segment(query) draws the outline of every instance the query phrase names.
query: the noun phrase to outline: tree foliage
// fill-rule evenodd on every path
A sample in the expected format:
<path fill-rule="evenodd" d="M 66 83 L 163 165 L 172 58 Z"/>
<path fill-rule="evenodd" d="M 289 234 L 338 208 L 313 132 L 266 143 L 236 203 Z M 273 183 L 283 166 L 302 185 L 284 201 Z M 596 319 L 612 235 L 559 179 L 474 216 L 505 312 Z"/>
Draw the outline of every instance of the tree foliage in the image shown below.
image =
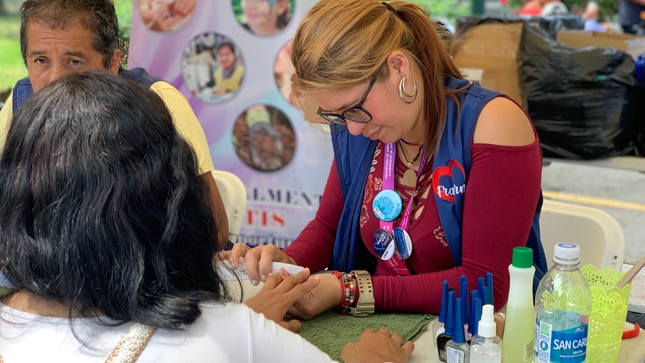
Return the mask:
<path fill-rule="evenodd" d="M 121 61 L 123 66 L 127 68 L 127 64 L 129 49 L 130 32 L 132 23 L 133 1 L 131 0 L 114 0 L 114 3 L 119 25 L 119 48 L 122 53 Z"/>
<path fill-rule="evenodd" d="M 432 17 L 444 17 L 452 21 L 459 16 L 469 15 L 471 12 L 471 1 L 459 0 L 407 0 L 410 2 L 415 3 L 423 7 L 427 11 L 429 12 Z"/>
<path fill-rule="evenodd" d="M 119 24 L 120 34 L 121 38 L 130 39 L 130 30 L 132 23 L 132 10 L 133 4 L 132 0 L 114 0 L 114 3 Z"/>

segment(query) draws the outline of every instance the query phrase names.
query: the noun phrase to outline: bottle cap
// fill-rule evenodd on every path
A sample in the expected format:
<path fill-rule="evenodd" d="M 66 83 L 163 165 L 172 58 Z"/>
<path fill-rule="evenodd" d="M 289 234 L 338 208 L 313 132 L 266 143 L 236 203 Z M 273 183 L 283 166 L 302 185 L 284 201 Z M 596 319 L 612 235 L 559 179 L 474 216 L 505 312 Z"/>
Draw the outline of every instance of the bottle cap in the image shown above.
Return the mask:
<path fill-rule="evenodd" d="M 486 293 L 485 280 L 483 277 L 479 277 L 477 282 L 478 296 L 485 305 L 486 297 Z"/>
<path fill-rule="evenodd" d="M 478 333 L 479 321 L 481 320 L 482 310 L 482 301 L 480 298 L 476 298 L 474 304 L 475 308 L 474 310 L 476 323 L 474 324 L 473 331 L 472 335 L 477 335 Z"/>
<path fill-rule="evenodd" d="M 512 266 L 518 268 L 529 268 L 532 266 L 533 252 L 532 248 L 524 247 L 514 247 L 513 250 L 512 262 Z"/>
<path fill-rule="evenodd" d="M 446 336 L 451 337 L 453 336 L 454 320 L 455 313 L 454 304 L 454 291 L 449 291 L 448 296 L 447 309 L 446 313 L 445 334 Z"/>
<path fill-rule="evenodd" d="M 461 298 L 457 298 L 456 301 L 455 317 L 453 337 L 453 342 L 458 344 L 462 344 L 466 342 L 465 338 L 463 321 L 462 317 L 463 301 Z"/>
<path fill-rule="evenodd" d="M 555 263 L 567 265 L 575 265 L 579 264 L 580 250 L 579 246 L 575 244 L 571 243 L 557 243 L 554 248 L 553 262 Z"/>
<path fill-rule="evenodd" d="M 472 290 L 471 292 L 470 305 L 471 309 L 470 309 L 468 329 L 468 333 L 473 336 L 476 335 L 477 328 L 478 322 L 476 319 L 476 311 L 475 313 L 476 305 L 476 301 L 474 300 L 478 299 L 478 291 L 476 290 Z M 480 309 L 481 307 L 481 302 L 480 304 Z"/>
<path fill-rule="evenodd" d="M 469 322 L 469 316 L 470 310 L 468 302 L 468 284 L 466 275 L 460 275 L 460 287 L 459 296 L 462 300 L 462 318 L 464 322 Z"/>
<path fill-rule="evenodd" d="M 448 298 L 448 281 L 444 279 L 442 289 L 442 295 L 440 311 L 438 319 L 440 323 L 445 323 L 446 319 L 447 300 Z"/>
<path fill-rule="evenodd" d="M 486 304 L 489 304 L 494 305 L 494 295 L 493 278 L 493 274 L 487 271 L 486 276 L 486 294 L 487 292 L 486 300 Z"/>
<path fill-rule="evenodd" d="M 494 320 L 494 309 L 493 305 L 488 304 L 483 306 L 482 311 L 482 316 L 478 326 L 478 335 L 484 337 L 488 338 L 492 338 L 496 336 L 496 324 Z"/>

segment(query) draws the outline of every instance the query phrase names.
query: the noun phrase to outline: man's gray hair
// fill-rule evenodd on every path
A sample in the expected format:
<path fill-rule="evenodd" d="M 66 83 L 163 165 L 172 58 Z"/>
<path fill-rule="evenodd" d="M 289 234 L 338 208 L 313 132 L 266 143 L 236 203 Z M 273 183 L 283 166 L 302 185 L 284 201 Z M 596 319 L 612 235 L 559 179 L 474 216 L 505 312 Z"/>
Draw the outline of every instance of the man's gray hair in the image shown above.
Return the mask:
<path fill-rule="evenodd" d="M 110 61 L 119 44 L 119 32 L 118 21 L 112 0 L 28 0 L 22 5 L 21 12 L 20 41 L 23 58 L 26 64 L 27 37 L 26 32 L 27 24 L 36 23 L 45 25 L 53 29 L 65 29 L 79 25 L 91 31 L 94 36 L 92 47 L 103 56 L 103 61 L 106 68 L 110 67 Z"/>

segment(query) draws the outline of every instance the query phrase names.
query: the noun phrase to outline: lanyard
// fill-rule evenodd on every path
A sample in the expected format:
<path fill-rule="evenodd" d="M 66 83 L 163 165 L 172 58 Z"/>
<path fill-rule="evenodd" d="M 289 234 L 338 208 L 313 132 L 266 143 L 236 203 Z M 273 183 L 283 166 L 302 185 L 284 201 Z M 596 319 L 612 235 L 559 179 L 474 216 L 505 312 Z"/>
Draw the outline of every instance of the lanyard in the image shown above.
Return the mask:
<path fill-rule="evenodd" d="M 411 275 L 404 260 L 411 254 L 412 246 L 410 238 L 407 232 L 410 222 L 412 210 L 412 205 L 417 192 L 417 186 L 427 161 L 426 150 L 427 143 L 425 143 L 421 151 L 422 154 L 415 184 L 415 187 L 409 199 L 398 227 L 393 229 L 393 220 L 385 221 L 379 218 L 380 229 L 376 232 L 375 239 L 389 239 L 390 248 L 396 248 L 398 252 L 392 253 L 390 258 L 383 258 L 388 266 L 394 270 L 398 275 Z M 387 191 L 394 191 L 394 179 L 396 144 L 394 143 L 385 144 L 383 175 L 383 185 L 382 192 Z M 401 251 L 405 251 L 406 256 L 401 256 Z"/>

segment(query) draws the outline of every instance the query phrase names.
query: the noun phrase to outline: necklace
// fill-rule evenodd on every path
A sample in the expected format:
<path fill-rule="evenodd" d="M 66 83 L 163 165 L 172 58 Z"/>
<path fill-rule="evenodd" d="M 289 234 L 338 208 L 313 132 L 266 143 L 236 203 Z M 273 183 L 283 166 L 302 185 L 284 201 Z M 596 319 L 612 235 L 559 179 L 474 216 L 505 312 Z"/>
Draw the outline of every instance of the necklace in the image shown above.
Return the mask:
<path fill-rule="evenodd" d="M 416 143 L 412 143 L 405 140 L 401 138 L 399 140 L 408 145 L 413 146 L 419 146 L 423 145 L 423 142 Z"/>
<path fill-rule="evenodd" d="M 422 148 L 419 148 L 417 154 L 412 161 L 409 160 L 401 143 L 399 143 L 405 160 L 408 166 L 408 170 L 404 174 L 402 181 L 404 185 L 411 186 L 415 186 L 417 180 L 417 176 L 416 172 L 412 169 L 412 165 L 420 158 Z"/>

